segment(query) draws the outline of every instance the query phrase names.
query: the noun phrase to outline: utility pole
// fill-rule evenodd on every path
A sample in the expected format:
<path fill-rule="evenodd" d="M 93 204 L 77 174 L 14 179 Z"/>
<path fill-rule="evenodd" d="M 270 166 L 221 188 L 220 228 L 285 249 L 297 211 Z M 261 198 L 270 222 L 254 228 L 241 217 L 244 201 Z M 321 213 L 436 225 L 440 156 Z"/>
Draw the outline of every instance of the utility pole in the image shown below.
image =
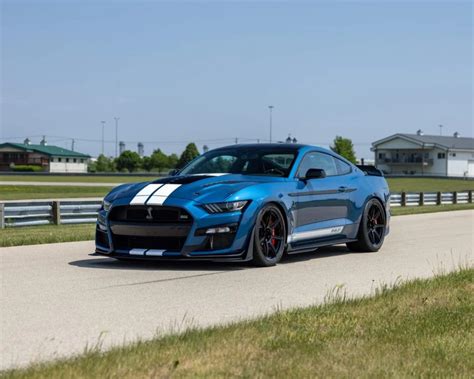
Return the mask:
<path fill-rule="evenodd" d="M 274 107 L 273 105 L 270 105 L 268 106 L 269 110 L 269 118 L 270 134 L 270 143 L 272 143 L 272 111 Z"/>
<path fill-rule="evenodd" d="M 440 136 L 442 136 L 442 128 L 445 126 L 441 124 L 439 125 L 440 131 Z"/>
<path fill-rule="evenodd" d="M 105 125 L 106 121 L 101 121 L 102 125 L 102 146 L 101 151 L 103 156 L 104 154 L 104 141 L 105 129 Z"/>
<path fill-rule="evenodd" d="M 235 140 L 235 144 L 238 144 L 238 139 L 236 136 Z"/>
<path fill-rule="evenodd" d="M 118 117 L 114 117 L 115 123 L 115 157 L 118 157 L 118 122 L 120 118 Z"/>
<path fill-rule="evenodd" d="M 74 151 L 75 145 L 75 139 L 72 139 L 71 144 L 71 150 Z"/>

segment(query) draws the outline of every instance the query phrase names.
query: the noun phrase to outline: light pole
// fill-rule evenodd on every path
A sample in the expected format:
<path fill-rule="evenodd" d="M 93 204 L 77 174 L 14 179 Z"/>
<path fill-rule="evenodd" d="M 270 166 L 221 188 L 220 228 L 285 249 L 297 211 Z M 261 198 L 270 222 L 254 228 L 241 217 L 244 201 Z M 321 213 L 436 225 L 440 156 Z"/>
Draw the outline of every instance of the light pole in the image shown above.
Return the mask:
<path fill-rule="evenodd" d="M 272 111 L 274 107 L 273 105 L 270 105 L 268 106 L 269 110 L 269 118 L 270 134 L 270 143 L 272 143 Z"/>
<path fill-rule="evenodd" d="M 120 118 L 118 117 L 114 117 L 115 123 L 115 157 L 118 157 L 118 126 L 118 122 Z"/>
<path fill-rule="evenodd" d="M 101 121 L 102 127 L 102 155 L 104 155 L 104 141 L 105 125 L 106 121 Z"/>

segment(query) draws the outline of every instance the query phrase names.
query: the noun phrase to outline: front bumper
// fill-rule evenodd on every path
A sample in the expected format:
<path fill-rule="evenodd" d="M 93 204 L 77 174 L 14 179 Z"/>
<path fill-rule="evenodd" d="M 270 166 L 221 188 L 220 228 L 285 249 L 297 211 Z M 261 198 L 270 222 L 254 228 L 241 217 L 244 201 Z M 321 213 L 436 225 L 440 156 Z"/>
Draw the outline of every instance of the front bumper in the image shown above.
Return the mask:
<path fill-rule="evenodd" d="M 147 222 L 130 222 L 126 219 L 119 222 L 111 217 L 115 208 L 122 207 L 129 207 L 128 203 L 119 200 L 115 200 L 109 212 L 101 210 L 99 213 L 96 230 L 96 253 L 101 255 L 118 258 L 157 260 L 221 260 L 244 261 L 252 259 L 248 247 L 257 211 L 255 203 L 250 203 L 244 212 L 238 212 L 215 214 L 209 214 L 197 204 L 192 201 L 173 198 L 169 198 L 164 208 L 172 208 L 181 209 L 191 217 L 191 222 L 183 224 L 172 223 L 158 224 Z M 208 229 L 223 226 L 232 226 L 232 235 L 216 234 L 214 238 L 202 232 Z M 160 207 L 156 207 L 158 213 Z"/>

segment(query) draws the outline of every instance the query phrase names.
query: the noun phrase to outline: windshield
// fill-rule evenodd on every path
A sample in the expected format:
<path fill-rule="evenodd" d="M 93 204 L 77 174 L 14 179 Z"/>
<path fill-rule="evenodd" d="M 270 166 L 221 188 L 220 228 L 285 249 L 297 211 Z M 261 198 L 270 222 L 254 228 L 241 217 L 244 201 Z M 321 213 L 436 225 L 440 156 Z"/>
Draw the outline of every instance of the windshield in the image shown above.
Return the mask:
<path fill-rule="evenodd" d="M 297 154 L 296 150 L 285 150 L 281 149 L 237 148 L 235 149 L 229 149 L 212 151 L 200 156 L 193 161 L 180 172 L 181 175 L 209 174 L 214 173 L 222 173 L 252 175 L 264 175 L 282 177 L 287 177 L 290 171 Z"/>

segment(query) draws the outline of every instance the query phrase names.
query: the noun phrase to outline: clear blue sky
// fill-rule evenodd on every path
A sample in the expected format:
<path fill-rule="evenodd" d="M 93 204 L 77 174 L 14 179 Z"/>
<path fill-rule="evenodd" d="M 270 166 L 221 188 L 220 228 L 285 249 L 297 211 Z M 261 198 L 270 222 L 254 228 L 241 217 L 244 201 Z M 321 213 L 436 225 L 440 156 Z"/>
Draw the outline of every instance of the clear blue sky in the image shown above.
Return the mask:
<path fill-rule="evenodd" d="M 1 30 L 2 34 L 1 141 L 30 136 L 36 143 L 44 133 L 52 144 L 70 147 L 70 142 L 61 137 L 76 137 L 76 150 L 96 155 L 100 150 L 101 120 L 106 120 L 106 140 L 114 140 L 114 116 L 120 116 L 120 140 L 127 141 L 127 148 L 135 150 L 137 141 L 144 141 L 146 154 L 159 147 L 166 152 L 179 152 L 188 141 L 196 141 L 199 148 L 204 144 L 214 147 L 230 143 L 235 137 L 268 140 L 268 104 L 274 105 L 274 139 L 284 140 L 289 132 L 300 141 L 327 146 L 337 134 L 353 138 L 359 156 L 371 157 L 370 142 L 397 132 L 414 132 L 421 127 L 427 134 L 439 134 L 438 124 L 445 124 L 444 135 L 458 131 L 465 136 L 473 136 L 472 37 L 473 10 L 471 2 L 314 2 L 166 3 L 162 2 L 70 1 L 43 2 L 2 1 Z M 106 152 L 113 155 L 114 143 L 106 143 Z"/>

